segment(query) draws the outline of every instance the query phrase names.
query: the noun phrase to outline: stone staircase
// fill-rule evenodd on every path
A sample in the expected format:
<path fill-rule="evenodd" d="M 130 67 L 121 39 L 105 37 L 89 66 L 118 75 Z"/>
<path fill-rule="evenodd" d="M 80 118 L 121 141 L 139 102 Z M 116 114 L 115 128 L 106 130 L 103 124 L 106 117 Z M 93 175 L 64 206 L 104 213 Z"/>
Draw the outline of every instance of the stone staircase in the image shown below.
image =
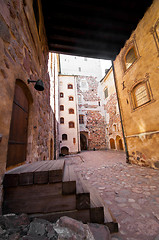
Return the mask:
<path fill-rule="evenodd" d="M 21 213 L 25 213 L 29 214 L 30 218 L 38 217 L 54 222 L 62 216 L 67 216 L 83 222 L 84 223 L 98 223 L 107 225 L 111 233 L 118 231 L 118 225 L 116 221 L 109 210 L 102 201 L 100 197 L 92 187 L 87 185 L 80 176 L 76 174 L 72 165 L 67 164 L 67 160 L 52 160 L 50 161 L 43 161 L 30 164 L 26 164 L 9 171 L 5 174 L 3 183 L 4 189 L 3 214 L 12 213 L 20 214 Z"/>

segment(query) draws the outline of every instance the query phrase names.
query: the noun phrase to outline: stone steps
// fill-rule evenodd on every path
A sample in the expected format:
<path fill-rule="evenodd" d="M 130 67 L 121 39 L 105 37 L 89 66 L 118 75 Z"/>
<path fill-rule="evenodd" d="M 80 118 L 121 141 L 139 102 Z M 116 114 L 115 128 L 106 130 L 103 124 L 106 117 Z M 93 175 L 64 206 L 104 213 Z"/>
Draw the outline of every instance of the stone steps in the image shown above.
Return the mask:
<path fill-rule="evenodd" d="M 12 213 L 20 214 L 21 213 L 25 213 L 29 214 L 31 218 L 36 217 L 43 218 L 53 222 L 62 216 L 67 216 L 84 222 L 85 223 L 90 222 L 95 223 L 106 224 L 110 228 L 110 232 L 117 232 L 117 223 L 112 217 L 109 211 L 103 204 L 93 189 L 87 186 L 80 176 L 76 174 L 72 166 L 67 164 L 65 160 L 52 160 L 50 161 L 44 161 L 31 164 L 27 164 L 9 171 L 5 175 L 3 183 L 4 189 L 3 214 Z"/>

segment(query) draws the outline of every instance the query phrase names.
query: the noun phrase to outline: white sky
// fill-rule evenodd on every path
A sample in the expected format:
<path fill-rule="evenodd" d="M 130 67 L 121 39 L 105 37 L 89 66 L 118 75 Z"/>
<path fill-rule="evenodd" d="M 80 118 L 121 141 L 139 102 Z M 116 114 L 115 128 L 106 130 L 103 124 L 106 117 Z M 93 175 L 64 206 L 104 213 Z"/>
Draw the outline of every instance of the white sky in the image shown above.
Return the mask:
<path fill-rule="evenodd" d="M 111 66 L 112 65 L 110 60 L 105 60 L 101 59 L 102 75 L 103 78 L 105 75 L 105 69 L 109 69 Z"/>

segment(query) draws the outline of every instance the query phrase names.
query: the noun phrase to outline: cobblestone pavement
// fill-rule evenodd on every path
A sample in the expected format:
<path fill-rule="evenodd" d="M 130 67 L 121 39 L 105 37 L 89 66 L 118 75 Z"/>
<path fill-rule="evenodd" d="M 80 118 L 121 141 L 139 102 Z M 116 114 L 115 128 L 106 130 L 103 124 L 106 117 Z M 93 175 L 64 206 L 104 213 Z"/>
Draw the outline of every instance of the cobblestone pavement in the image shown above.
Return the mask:
<path fill-rule="evenodd" d="M 75 166 L 75 170 L 80 173 L 86 181 L 97 189 L 102 198 L 111 210 L 119 225 L 119 233 L 113 236 L 111 240 L 159 240 L 159 189 L 158 185 L 159 181 L 159 171 L 153 169 L 127 164 L 125 159 L 125 155 L 123 152 L 111 151 L 85 151 L 73 157 L 73 155 L 70 159 Z"/>

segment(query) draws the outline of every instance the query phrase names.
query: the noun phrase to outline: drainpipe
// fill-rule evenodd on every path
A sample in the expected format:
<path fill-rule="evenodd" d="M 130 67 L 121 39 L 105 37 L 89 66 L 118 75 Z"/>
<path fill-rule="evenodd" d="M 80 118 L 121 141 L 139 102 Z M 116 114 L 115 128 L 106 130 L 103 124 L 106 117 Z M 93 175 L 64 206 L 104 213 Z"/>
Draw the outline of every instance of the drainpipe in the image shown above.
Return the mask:
<path fill-rule="evenodd" d="M 56 85 L 55 80 L 56 80 L 55 75 L 55 52 L 54 55 L 54 160 L 56 160 L 56 147 L 57 143 L 56 145 L 57 138 L 56 134 L 57 136 L 56 131 L 56 104 L 55 99 L 56 101 L 55 95 L 56 91 L 55 90 Z"/>
<path fill-rule="evenodd" d="M 115 71 L 114 67 L 114 63 L 112 60 L 112 67 L 114 79 L 114 82 L 116 91 L 118 104 L 119 108 L 119 112 L 121 121 L 121 124 L 123 136 L 125 149 L 126 155 L 126 163 L 130 163 L 129 160 L 129 155 L 128 151 L 127 144 L 125 136 L 124 128 L 123 123 L 121 111 L 121 106 L 119 100 L 119 96 L 117 88 L 116 79 Z"/>
<path fill-rule="evenodd" d="M 80 136 L 79 131 L 79 121 L 78 106 L 78 100 L 77 89 L 77 85 L 76 76 L 74 76 L 74 80 L 75 92 L 76 106 L 76 113 L 77 119 L 76 117 L 77 129 L 77 138 L 78 150 L 78 154 L 80 152 L 80 148 L 79 137 Z"/>

